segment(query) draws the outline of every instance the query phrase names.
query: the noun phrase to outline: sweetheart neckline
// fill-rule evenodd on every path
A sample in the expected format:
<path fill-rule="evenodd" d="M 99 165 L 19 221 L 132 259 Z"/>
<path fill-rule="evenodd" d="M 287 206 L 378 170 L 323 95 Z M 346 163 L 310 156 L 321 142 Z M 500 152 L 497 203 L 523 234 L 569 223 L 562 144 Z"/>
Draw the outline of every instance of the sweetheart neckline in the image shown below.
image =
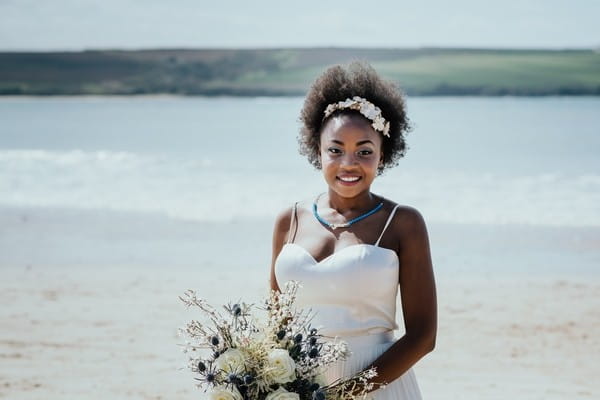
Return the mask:
<path fill-rule="evenodd" d="M 364 246 L 372 248 L 376 248 L 384 250 L 390 252 L 394 254 L 396 259 L 399 264 L 399 259 L 397 253 L 393 250 L 383 247 L 371 244 L 365 243 L 360 243 L 354 244 L 344 247 L 341 249 L 336 251 L 319 261 L 317 261 L 315 257 L 306 249 L 302 246 L 298 244 L 291 242 L 293 243 L 285 243 L 283 247 L 290 245 L 292 245 L 300 249 L 307 255 L 311 258 L 316 265 L 320 264 L 328 260 L 334 256 L 347 249 L 355 247 L 360 247 Z M 277 257 L 276 262 L 281 254 L 281 250 Z"/>

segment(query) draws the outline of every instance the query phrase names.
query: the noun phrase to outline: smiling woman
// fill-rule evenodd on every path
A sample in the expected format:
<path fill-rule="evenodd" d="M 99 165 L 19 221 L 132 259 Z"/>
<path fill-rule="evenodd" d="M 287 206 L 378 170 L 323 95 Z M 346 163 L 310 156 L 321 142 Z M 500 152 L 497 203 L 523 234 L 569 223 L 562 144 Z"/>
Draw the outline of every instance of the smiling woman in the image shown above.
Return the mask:
<path fill-rule="evenodd" d="M 347 197 L 354 197 L 359 193 L 369 188 L 376 176 L 378 167 L 382 165 L 382 136 L 372 129 L 364 117 L 352 115 L 340 115 L 339 117 L 329 119 L 324 126 L 321 136 L 319 158 L 324 177 L 331 190 Z"/>
<path fill-rule="evenodd" d="M 316 80 L 306 97 L 300 118 L 303 123 L 299 138 L 300 150 L 318 170 L 321 166 L 321 133 L 329 121 L 336 121 L 337 117 L 344 115 L 359 117 L 382 135 L 386 140 L 381 142 L 381 162 L 378 166 L 378 173 L 382 173 L 384 169 L 397 165 L 399 159 L 404 156 L 406 150 L 405 135 L 410 129 L 410 124 L 406 115 L 404 99 L 399 89 L 391 83 L 383 80 L 376 74 L 374 70 L 365 64 L 353 63 L 346 70 L 340 66 L 331 67 L 320 77 Z"/>
<path fill-rule="evenodd" d="M 316 312 L 313 322 L 325 336 L 340 337 L 348 343 L 352 352 L 351 358 L 331 368 L 326 374 L 329 383 L 372 367 L 376 369 L 377 375 L 371 382 L 389 384 L 385 389 L 378 389 L 372 393 L 376 400 L 421 399 L 421 394 L 411 366 L 434 348 L 437 328 L 437 300 L 427 230 L 421 214 L 412 207 L 398 204 L 370 191 L 373 180 L 387 168 L 396 165 L 406 149 L 404 135 L 410 129 L 401 93 L 393 84 L 384 81 L 369 65 L 354 63 L 346 69 L 340 66 L 331 67 L 316 81 L 307 95 L 301 115 L 300 150 L 317 169 L 321 169 L 327 188 L 326 192 L 297 203 L 280 213 L 275 223 L 271 272 L 271 288 L 277 290 L 287 281 L 299 281 L 302 286 L 297 298 L 298 306 Z M 401 294 L 402 314 L 404 318 L 404 334 L 395 339 L 393 331 L 399 328 L 395 318 L 398 289 Z"/>

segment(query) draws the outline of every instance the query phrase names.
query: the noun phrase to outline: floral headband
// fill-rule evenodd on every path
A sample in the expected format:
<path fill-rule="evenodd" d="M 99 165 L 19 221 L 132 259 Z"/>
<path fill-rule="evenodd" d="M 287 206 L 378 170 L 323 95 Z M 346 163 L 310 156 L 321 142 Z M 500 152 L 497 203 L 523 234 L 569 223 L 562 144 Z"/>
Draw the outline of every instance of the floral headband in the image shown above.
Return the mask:
<path fill-rule="evenodd" d="M 329 104 L 324 111 L 324 118 L 329 117 L 334 111 L 347 109 L 356 110 L 368 119 L 372 121 L 371 127 L 375 130 L 381 132 L 383 136 L 390 137 L 389 131 L 390 127 L 390 123 L 383 118 L 380 108 L 374 105 L 374 104 L 363 98 L 355 95 L 352 99 L 349 98 L 340 102 Z"/>

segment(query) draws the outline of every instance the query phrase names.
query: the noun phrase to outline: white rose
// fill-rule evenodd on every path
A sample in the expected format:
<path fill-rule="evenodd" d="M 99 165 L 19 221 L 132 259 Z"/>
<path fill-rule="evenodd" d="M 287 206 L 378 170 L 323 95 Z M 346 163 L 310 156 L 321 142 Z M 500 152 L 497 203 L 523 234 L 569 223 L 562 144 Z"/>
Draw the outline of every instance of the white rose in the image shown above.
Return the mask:
<path fill-rule="evenodd" d="M 295 378 L 295 362 L 289 355 L 288 351 L 283 349 L 273 349 L 268 356 L 268 366 L 269 368 L 268 375 L 274 383 L 285 383 L 293 381 Z"/>
<path fill-rule="evenodd" d="M 229 348 L 216 359 L 216 366 L 227 373 L 238 372 L 242 372 L 244 369 L 244 365 L 245 359 L 243 354 L 240 350 L 233 348 Z"/>
<path fill-rule="evenodd" d="M 209 400 L 244 400 L 237 388 L 233 387 L 231 389 L 224 386 L 219 386 L 212 389 L 209 394 Z"/>
<path fill-rule="evenodd" d="M 266 396 L 265 400 L 299 400 L 299 395 L 296 393 L 290 392 L 286 390 L 282 387 L 280 387 L 275 391 L 270 393 Z"/>

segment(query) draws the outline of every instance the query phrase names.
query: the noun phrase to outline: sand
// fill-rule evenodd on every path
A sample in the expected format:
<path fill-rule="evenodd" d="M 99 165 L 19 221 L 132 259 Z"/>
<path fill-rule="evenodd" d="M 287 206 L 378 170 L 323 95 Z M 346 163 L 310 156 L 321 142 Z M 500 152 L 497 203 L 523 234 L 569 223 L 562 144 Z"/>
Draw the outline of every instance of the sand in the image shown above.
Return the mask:
<path fill-rule="evenodd" d="M 197 398 L 198 394 L 188 373 L 177 369 L 184 364 L 184 355 L 179 352 L 176 328 L 193 315 L 182 307 L 176 298 L 188 285 L 182 270 L 174 278 L 158 273 L 148 275 L 137 269 L 121 270 L 100 276 L 93 274 L 22 271 L 3 274 L 1 295 L 2 307 L 0 331 L 0 397 L 10 399 L 68 399 L 75 398 L 98 399 L 148 399 Z M 440 306 L 439 335 L 435 351 L 426 356 L 415 368 L 424 397 L 430 399 L 492 399 L 496 398 L 541 399 L 592 398 L 599 393 L 597 356 L 600 352 L 600 282 L 559 280 L 520 282 L 479 280 L 468 282 L 438 281 Z M 209 298 L 224 299 L 223 292 L 259 294 L 259 283 L 222 278 L 195 285 Z"/>
<path fill-rule="evenodd" d="M 174 221 L 149 222 L 137 231 L 117 230 L 121 235 L 97 226 L 67 232 L 73 220 L 63 215 L 59 225 L 43 221 L 42 214 L 28 213 L 28 223 L 12 223 L 11 217 L 20 218 L 13 210 L 0 216 L 5 227 L 0 233 L 5 252 L 0 259 L 0 399 L 194 399 L 202 397 L 188 372 L 182 369 L 186 357 L 179 351 L 176 329 L 194 315 L 177 300 L 179 295 L 191 287 L 215 304 L 231 299 L 259 300 L 267 287 L 270 225 L 257 230 L 255 224 L 223 224 L 197 230 L 200 225 Z M 436 349 L 417 364 L 415 370 L 425 399 L 598 399 L 600 364 L 600 276 L 589 266 L 574 274 L 566 264 L 562 273 L 543 274 L 533 266 L 530 273 L 507 270 L 502 273 L 471 273 L 458 268 L 460 250 L 450 251 L 461 240 L 455 235 L 443 234 L 449 227 L 432 228 L 439 301 L 439 328 Z M 580 231 L 578 240 L 562 240 L 558 251 L 555 242 L 557 230 L 532 229 L 547 239 L 536 238 L 536 252 L 545 247 L 549 265 L 556 251 L 563 255 L 561 262 L 568 260 L 597 262 L 600 251 L 598 230 Z M 487 228 L 468 234 L 474 227 L 460 231 L 481 239 L 469 248 L 471 260 L 483 260 L 492 250 L 483 238 Z M 511 231 L 504 236 L 496 235 L 496 243 L 510 244 Z M 223 259 L 226 243 L 240 244 Z M 573 238 L 573 232 L 567 230 L 562 239 Z M 173 265 L 158 266 L 170 257 Z M 514 255 L 506 253 L 506 260 L 516 260 Z M 193 250 L 199 257 L 190 261 Z M 78 215 L 79 222 L 90 220 Z"/>

